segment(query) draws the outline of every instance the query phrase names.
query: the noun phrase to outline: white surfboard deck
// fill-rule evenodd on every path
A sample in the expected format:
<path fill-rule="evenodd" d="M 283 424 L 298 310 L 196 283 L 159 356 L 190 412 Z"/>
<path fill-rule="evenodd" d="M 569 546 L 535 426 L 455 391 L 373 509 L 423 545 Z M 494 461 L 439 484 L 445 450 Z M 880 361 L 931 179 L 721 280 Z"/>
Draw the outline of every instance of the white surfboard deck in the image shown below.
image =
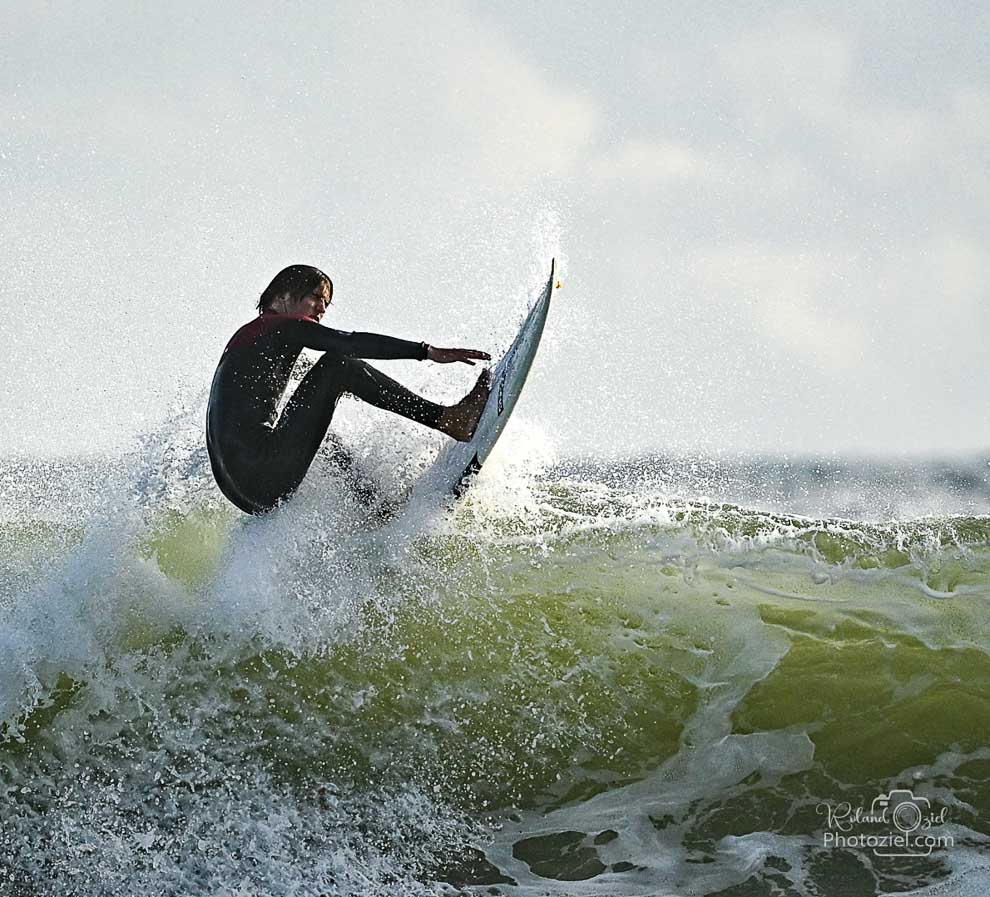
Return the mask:
<path fill-rule="evenodd" d="M 516 337 L 497 364 L 493 372 L 491 392 L 473 437 L 469 442 L 452 442 L 441 452 L 433 466 L 422 478 L 432 489 L 442 494 L 462 495 L 472 482 L 493 449 L 512 413 L 526 380 L 540 343 L 549 309 L 554 283 L 555 263 L 552 259 L 549 278 L 521 325 Z"/>

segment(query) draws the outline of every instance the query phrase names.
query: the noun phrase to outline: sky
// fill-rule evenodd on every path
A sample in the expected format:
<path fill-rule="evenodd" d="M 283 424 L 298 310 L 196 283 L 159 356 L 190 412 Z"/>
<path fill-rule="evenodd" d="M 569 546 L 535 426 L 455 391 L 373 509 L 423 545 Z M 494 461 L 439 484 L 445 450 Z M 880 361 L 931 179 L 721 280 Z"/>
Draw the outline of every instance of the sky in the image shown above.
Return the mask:
<path fill-rule="evenodd" d="M 905 2 L 807 4 L 608 2 L 246 3 L 0 2 L 0 278 L 3 284 L 0 456 L 116 451 L 182 409 L 201 414 L 219 352 L 277 270 L 295 261 L 319 265 L 335 280 L 335 305 L 324 323 L 448 345 L 502 350 L 555 256 L 561 281 L 540 356 L 517 412 L 565 454 L 627 455 L 645 452 L 951 454 L 989 448 L 990 292 L 990 13 L 985 4 Z M 452 401 L 471 386 L 471 369 L 393 361 L 387 371 L 433 398 Z"/>

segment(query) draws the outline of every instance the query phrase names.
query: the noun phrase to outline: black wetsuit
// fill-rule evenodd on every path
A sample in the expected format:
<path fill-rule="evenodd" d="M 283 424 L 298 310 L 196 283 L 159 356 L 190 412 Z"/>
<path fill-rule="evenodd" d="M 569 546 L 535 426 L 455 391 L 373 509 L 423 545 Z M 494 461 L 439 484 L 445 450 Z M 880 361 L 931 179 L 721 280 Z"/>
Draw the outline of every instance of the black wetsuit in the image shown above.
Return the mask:
<path fill-rule="evenodd" d="M 426 359 L 427 345 L 371 333 L 348 333 L 323 327 L 312 318 L 266 312 L 237 331 L 224 350 L 213 380 L 207 415 L 206 437 L 213 473 L 223 493 L 243 511 L 254 514 L 266 512 L 299 487 L 327 432 L 337 401 L 343 392 L 436 429 L 443 407 L 417 396 L 360 359 Z M 293 367 L 303 347 L 325 352 L 302 380 L 279 417 L 276 410 L 288 384 Z"/>

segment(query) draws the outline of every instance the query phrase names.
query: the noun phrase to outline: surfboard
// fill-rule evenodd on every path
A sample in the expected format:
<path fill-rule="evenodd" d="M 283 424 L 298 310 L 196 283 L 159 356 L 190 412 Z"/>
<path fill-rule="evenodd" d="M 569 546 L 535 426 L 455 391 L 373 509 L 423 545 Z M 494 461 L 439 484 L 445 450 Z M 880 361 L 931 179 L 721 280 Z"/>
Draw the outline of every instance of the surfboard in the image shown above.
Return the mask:
<path fill-rule="evenodd" d="M 453 442 L 442 451 L 427 476 L 433 487 L 444 493 L 459 497 L 468 489 L 493 449 L 511 416 L 525 383 L 540 344 L 549 310 L 554 283 L 555 260 L 551 260 L 550 276 L 523 321 L 514 340 L 497 363 L 493 372 L 491 392 L 472 439 L 468 442 Z"/>

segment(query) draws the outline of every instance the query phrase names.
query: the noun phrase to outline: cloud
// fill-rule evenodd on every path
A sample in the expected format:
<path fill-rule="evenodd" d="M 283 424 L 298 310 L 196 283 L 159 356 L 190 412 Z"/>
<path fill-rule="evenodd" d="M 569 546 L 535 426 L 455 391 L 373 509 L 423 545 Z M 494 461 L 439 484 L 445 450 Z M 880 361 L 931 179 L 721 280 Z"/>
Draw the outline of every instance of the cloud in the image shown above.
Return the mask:
<path fill-rule="evenodd" d="M 673 183 L 713 178 L 717 170 L 711 159 L 707 159 L 698 151 L 685 143 L 668 140 L 653 141 L 640 138 L 633 138 L 620 144 L 614 151 L 603 155 L 594 160 L 591 167 L 601 181 L 631 182 L 648 187 L 655 187 Z"/>
<path fill-rule="evenodd" d="M 849 373 L 862 363 L 871 341 L 869 319 L 850 315 L 842 294 L 848 291 L 843 275 L 849 261 L 836 258 L 826 251 L 814 253 L 755 245 L 732 245 L 717 249 L 707 254 L 702 267 L 703 279 L 729 301 L 741 302 L 749 309 L 753 322 L 766 338 L 768 351 L 788 353 L 801 363 L 815 364 L 824 371 Z"/>
<path fill-rule="evenodd" d="M 600 110 L 591 98 L 554 81 L 493 26 L 470 15 L 462 5 L 451 3 L 416 7 L 390 6 L 386 22 L 379 16 L 358 16 L 349 22 L 345 44 L 350 50 L 340 67 L 352 104 L 368 113 L 367 123 L 359 112 L 355 122 L 359 135 L 370 125 L 379 130 L 385 112 L 393 138 L 387 144 L 411 147 L 419 175 L 424 160 L 431 160 L 440 174 L 511 187 L 530 179 L 572 175 L 594 137 L 600 121 Z M 362 72 L 359 81 L 348 76 L 350 70 Z"/>
<path fill-rule="evenodd" d="M 838 26 L 825 19 L 799 18 L 782 12 L 771 22 L 747 32 L 727 44 L 718 54 L 720 69 L 748 125 L 763 140 L 775 140 L 791 148 L 800 147 L 811 158 L 830 154 L 835 162 L 855 171 L 859 177 L 890 185 L 923 173 L 958 174 L 960 164 L 986 191 L 988 182 L 985 157 L 978 166 L 963 157 L 974 142 L 990 140 L 990 97 L 977 77 L 939 82 L 936 71 L 912 72 L 903 85 L 898 85 L 894 46 L 904 37 L 897 33 L 897 23 L 892 23 L 887 46 L 869 44 L 864 26 L 852 19 Z M 938 37 L 932 36 L 931 46 L 939 47 Z"/>
<path fill-rule="evenodd" d="M 990 248 L 966 234 L 950 230 L 940 230 L 904 248 L 898 256 L 887 259 L 878 271 L 877 293 L 885 307 L 888 318 L 886 357 L 912 359 L 920 352 L 940 369 L 942 375 L 950 371 L 954 360 L 970 356 L 977 360 L 982 357 L 984 366 L 990 357 L 985 349 L 990 323 Z M 915 376 L 918 370 L 912 364 L 909 375 Z"/>
<path fill-rule="evenodd" d="M 498 171 L 510 178 L 572 175 L 577 165 L 584 157 L 601 119 L 597 107 L 590 99 L 556 86 L 505 42 L 479 26 L 465 23 L 469 33 L 466 41 L 451 48 L 446 63 L 454 71 L 463 72 L 462 77 L 447 84 L 443 99 L 445 109 L 472 137 L 483 170 Z"/>
<path fill-rule="evenodd" d="M 852 70 L 852 41 L 844 31 L 821 22 L 806 21 L 781 15 L 774 22 L 748 32 L 731 42 L 718 53 L 719 66 L 731 91 L 741 100 L 752 121 L 768 126 L 779 127 L 796 116 L 815 122 L 830 121 L 843 105 Z"/>

